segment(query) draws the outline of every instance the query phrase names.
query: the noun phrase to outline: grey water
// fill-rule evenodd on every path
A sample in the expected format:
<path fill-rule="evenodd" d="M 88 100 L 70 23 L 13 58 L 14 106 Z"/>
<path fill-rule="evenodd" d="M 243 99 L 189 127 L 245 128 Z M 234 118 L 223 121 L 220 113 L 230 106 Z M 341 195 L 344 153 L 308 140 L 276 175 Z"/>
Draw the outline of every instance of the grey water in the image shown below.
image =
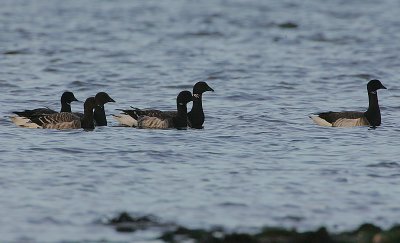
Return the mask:
<path fill-rule="evenodd" d="M 395 0 L 367 1 L 348 0 L 314 1 L 209 0 L 205 1 L 179 0 L 151 1 L 107 0 L 92 1 L 88 0 L 54 1 L 2 0 L 0 10 L 0 242 L 82 242 L 86 241 L 157 242 L 155 232 L 118 233 L 112 228 L 101 223 L 123 211 L 141 215 L 151 215 L 190 227 L 204 227 L 221 226 L 229 230 L 253 230 L 265 226 L 294 227 L 301 230 L 313 230 L 321 226 L 337 231 L 352 229 L 367 221 L 387 228 L 399 222 L 400 203 L 400 85 L 398 81 L 400 61 L 400 33 L 399 2 Z M 64 90 L 73 91 L 78 99 L 82 101 L 100 91 L 106 91 L 118 102 L 106 105 L 109 125 L 92 131 L 23 129 L 15 126 L 9 118 L 13 111 L 47 106 L 58 110 L 60 96 Z M 190 90 L 196 81 L 205 81 L 216 91 L 204 93 L 203 100 L 206 118 L 203 130 L 144 130 L 122 127 L 110 117 L 119 109 L 132 106 L 174 110 L 176 95 L 183 89 Z M 379 92 L 383 124 L 377 130 L 366 127 L 339 129 L 316 126 L 308 117 L 310 113 L 333 110 L 366 110 L 368 103 L 365 83 L 377 77 L 388 89 Z M 82 112 L 82 103 L 74 102 L 71 109 Z"/>

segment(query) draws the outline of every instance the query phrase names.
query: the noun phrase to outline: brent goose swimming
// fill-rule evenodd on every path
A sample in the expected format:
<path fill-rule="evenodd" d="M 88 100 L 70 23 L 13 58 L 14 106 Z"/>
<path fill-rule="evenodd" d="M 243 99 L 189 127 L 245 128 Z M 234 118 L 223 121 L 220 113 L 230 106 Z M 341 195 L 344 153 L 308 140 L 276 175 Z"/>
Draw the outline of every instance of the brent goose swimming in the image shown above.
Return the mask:
<path fill-rule="evenodd" d="M 377 90 L 382 89 L 386 89 L 379 80 L 372 80 L 367 84 L 367 88 L 369 99 L 369 106 L 366 112 L 349 111 L 337 112 L 325 112 L 316 114 L 309 117 L 317 124 L 322 126 L 339 127 L 369 126 L 374 127 L 381 125 L 381 117 L 380 110 L 378 102 Z"/>
<path fill-rule="evenodd" d="M 201 81 L 196 83 L 193 88 L 193 105 L 191 111 L 187 113 L 188 121 L 188 126 L 192 128 L 202 129 L 205 118 L 203 109 L 202 104 L 202 94 L 207 91 L 215 91 L 205 82 Z M 137 108 L 133 108 L 133 110 L 121 110 L 126 114 L 133 114 L 133 117 L 142 116 L 158 117 L 163 118 L 167 113 L 170 117 L 176 115 L 176 111 L 164 112 L 157 110 L 150 109 L 142 110 Z M 128 118 L 129 119 L 117 119 L 121 124 L 125 125 L 132 126 L 132 120 Z"/>
<path fill-rule="evenodd" d="M 61 99 L 61 111 L 59 112 L 71 112 L 71 102 L 76 101 L 78 101 L 72 92 L 67 91 L 62 94 Z M 47 108 L 36 108 L 38 109 L 29 110 L 25 110 L 21 112 L 12 112 L 15 114 L 19 116 L 28 117 L 34 115 L 38 115 L 51 114 L 58 113 L 57 111 Z"/>
<path fill-rule="evenodd" d="M 138 113 L 134 110 L 127 110 L 122 114 L 118 115 L 114 115 L 114 118 L 122 124 L 128 125 L 133 127 L 144 128 L 162 129 L 173 128 L 179 128 L 177 129 L 187 128 L 187 103 L 191 102 L 193 99 L 192 95 L 190 91 L 183 91 L 178 94 L 176 101 L 177 103 L 177 111 L 172 112 L 170 111 L 164 111 L 154 110 L 154 113 L 145 113 L 147 114 Z"/>
<path fill-rule="evenodd" d="M 45 115 L 34 115 L 29 118 L 19 117 L 20 121 L 18 126 L 29 128 L 58 129 L 76 129 L 80 128 L 89 129 L 94 129 L 94 123 L 93 116 L 94 118 L 93 110 L 96 106 L 95 97 L 88 97 L 84 103 L 84 113 L 82 117 L 74 113 L 68 112 L 63 112 Z M 21 122 L 24 121 L 24 123 Z"/>

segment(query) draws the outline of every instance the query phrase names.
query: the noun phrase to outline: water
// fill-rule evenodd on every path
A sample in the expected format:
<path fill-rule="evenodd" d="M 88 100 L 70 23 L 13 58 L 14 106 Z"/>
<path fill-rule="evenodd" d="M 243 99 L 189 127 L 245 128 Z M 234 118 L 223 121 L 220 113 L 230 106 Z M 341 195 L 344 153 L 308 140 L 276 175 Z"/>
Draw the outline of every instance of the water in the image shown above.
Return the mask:
<path fill-rule="evenodd" d="M 131 241 L 152 241 L 158 234 L 149 232 L 122 234 L 111 228 L 98 223 L 123 211 L 141 215 L 149 214 L 190 227 L 209 227 L 220 225 L 228 229 L 252 230 L 265 225 L 293 227 L 303 230 L 314 229 L 323 225 L 334 231 L 351 229 L 367 221 L 386 228 L 398 222 L 400 193 L 399 128 L 399 85 L 398 81 L 400 24 L 397 1 L 287 1 L 185 1 L 181 0 L 153 1 L 49 1 L 4 0 L 0 9 L 0 85 L 1 89 L 0 130 L 0 240 L 6 242 L 51 242 L 96 240 Z M 204 94 L 206 121 L 204 130 L 143 130 L 115 127 L 117 123 L 109 116 L 110 126 L 90 132 L 21 129 L 12 124 L 8 117 L 12 111 L 47 106 L 59 109 L 59 97 L 64 90 L 72 90 L 80 101 L 100 91 L 107 91 L 118 103 L 106 105 L 107 114 L 117 113 L 116 109 L 130 106 L 175 109 L 175 96 L 181 89 L 190 89 L 198 80 L 205 80 L 217 92 Z M 366 82 L 378 77 L 389 90 L 379 92 L 384 126 L 374 130 L 367 128 L 333 129 L 318 127 L 307 117 L 309 113 L 333 110 L 365 110 L 367 105 Z M 82 110 L 82 103 L 73 103 L 72 110 Z"/>

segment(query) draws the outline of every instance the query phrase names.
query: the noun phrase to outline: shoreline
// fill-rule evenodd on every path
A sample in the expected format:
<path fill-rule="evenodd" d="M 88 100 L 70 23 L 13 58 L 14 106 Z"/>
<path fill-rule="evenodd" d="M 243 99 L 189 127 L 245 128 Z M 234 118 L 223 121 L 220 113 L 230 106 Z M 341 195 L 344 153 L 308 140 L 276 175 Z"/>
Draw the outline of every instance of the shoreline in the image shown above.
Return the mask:
<path fill-rule="evenodd" d="M 192 229 L 173 223 L 163 222 L 155 216 L 148 216 L 134 217 L 124 211 L 116 217 L 108 220 L 105 224 L 113 227 L 117 232 L 126 233 L 131 233 L 142 230 L 155 230 L 160 231 L 160 235 L 157 239 L 167 243 L 191 242 L 198 243 L 400 243 L 400 225 L 395 225 L 389 229 L 385 230 L 373 224 L 367 223 L 363 224 L 356 229 L 340 232 L 333 233 L 328 231 L 325 227 L 321 227 L 313 231 L 298 231 L 295 229 L 288 229 L 280 227 L 264 227 L 256 233 L 234 232 L 228 232 L 222 227 L 214 227 L 210 229 Z"/>

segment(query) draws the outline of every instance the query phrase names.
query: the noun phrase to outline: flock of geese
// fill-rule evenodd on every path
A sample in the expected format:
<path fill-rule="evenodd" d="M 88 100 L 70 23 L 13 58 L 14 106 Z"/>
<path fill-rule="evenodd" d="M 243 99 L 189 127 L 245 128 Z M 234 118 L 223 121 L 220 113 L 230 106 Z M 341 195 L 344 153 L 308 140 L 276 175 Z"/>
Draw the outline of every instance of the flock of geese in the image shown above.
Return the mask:
<path fill-rule="evenodd" d="M 15 115 L 11 117 L 12 122 L 21 127 L 30 128 L 59 129 L 93 129 L 97 126 L 107 126 L 107 122 L 104 105 L 109 102 L 116 102 L 106 92 L 99 92 L 93 97 L 88 97 L 84 103 L 84 113 L 74 112 L 71 111 L 71 102 L 78 101 L 72 92 L 67 91 L 62 94 L 61 99 L 61 108 L 60 112 L 47 108 L 42 108 L 13 112 Z M 202 103 L 202 96 L 205 91 L 215 91 L 205 82 L 197 82 L 193 87 L 193 94 L 186 90 L 179 93 L 176 99 L 177 107 L 177 111 L 163 111 L 151 109 L 143 109 L 135 108 L 122 110 L 121 114 L 112 116 L 123 125 L 131 127 L 155 129 L 166 129 L 171 128 L 184 129 L 188 127 L 202 129 L 205 118 Z M 187 113 L 187 103 L 194 102 L 191 111 Z"/>
<path fill-rule="evenodd" d="M 13 112 L 15 115 L 11 117 L 12 122 L 21 127 L 32 128 L 57 129 L 93 129 L 97 126 L 107 126 L 107 121 L 104 108 L 104 105 L 109 102 L 115 102 L 106 92 L 99 92 L 93 97 L 88 97 L 84 103 L 84 113 L 74 112 L 71 111 L 71 102 L 78 101 L 72 92 L 64 92 L 61 98 L 61 108 L 60 112 L 47 108 L 41 108 L 17 112 Z M 154 129 L 166 129 L 171 128 L 184 129 L 188 127 L 199 129 L 203 128 L 205 118 L 202 105 L 202 96 L 204 92 L 211 91 L 215 91 L 205 82 L 197 82 L 193 87 L 193 94 L 186 90 L 179 93 L 176 99 L 177 107 L 177 111 L 163 111 L 152 109 L 142 109 L 131 107 L 131 109 L 119 109 L 123 113 L 113 116 L 121 125 L 132 127 Z M 367 111 L 363 112 L 356 111 L 328 112 L 319 113 L 309 116 L 315 123 L 322 126 L 339 127 L 369 126 L 374 127 L 381 125 L 381 115 L 378 101 L 377 90 L 386 88 L 380 81 L 375 79 L 368 82 L 367 89 L 369 100 L 369 105 Z M 187 113 L 187 103 L 194 102 L 191 111 Z"/>

